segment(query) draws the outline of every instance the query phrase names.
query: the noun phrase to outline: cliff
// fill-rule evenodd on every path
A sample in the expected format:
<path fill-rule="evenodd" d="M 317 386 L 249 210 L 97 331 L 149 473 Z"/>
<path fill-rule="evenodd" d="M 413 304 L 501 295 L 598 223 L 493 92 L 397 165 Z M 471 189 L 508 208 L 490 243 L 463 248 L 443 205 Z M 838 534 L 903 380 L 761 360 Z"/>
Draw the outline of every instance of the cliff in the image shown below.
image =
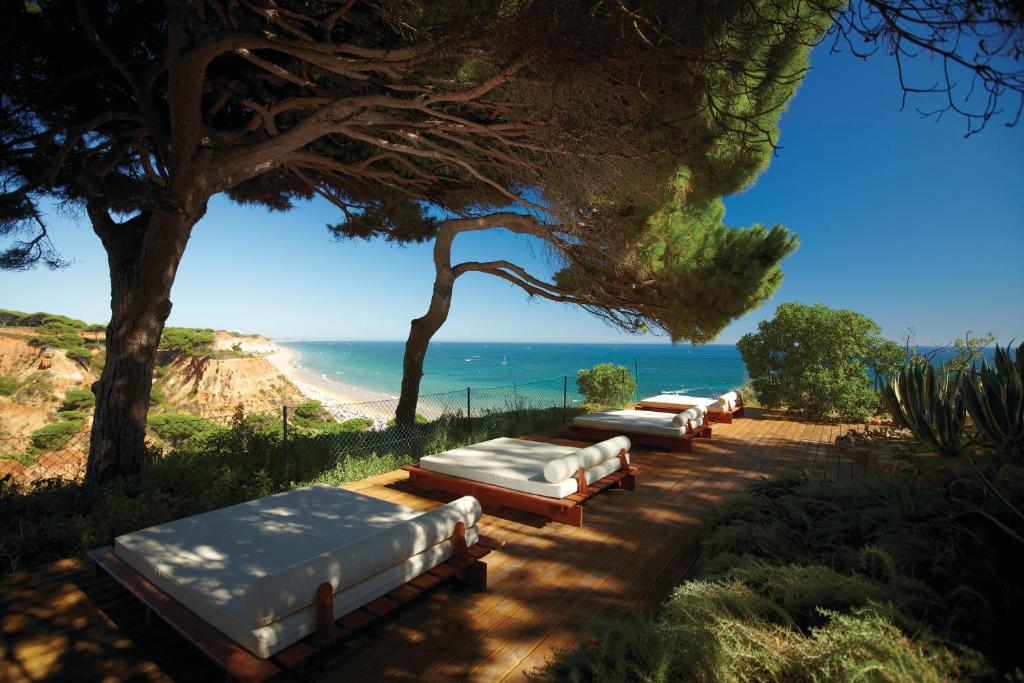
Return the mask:
<path fill-rule="evenodd" d="M 67 328 L 58 327 L 52 320 L 63 317 L 44 314 L 21 315 L 33 326 L 16 325 L 0 326 L 0 456 L 12 448 L 2 448 L 4 443 L 27 442 L 36 431 L 47 425 L 69 419 L 67 410 L 84 408 L 70 418 L 82 421 L 82 430 L 88 429 L 92 405 L 68 406 L 68 392 L 88 390 L 103 371 L 103 333 L 74 320 Z M 263 336 L 204 330 L 197 347 L 161 349 L 155 373 L 151 412 L 187 412 L 205 417 L 228 418 L 240 405 L 248 412 L 277 412 L 283 404 L 295 404 L 307 399 L 266 357 L 279 349 Z M 80 323 L 84 329 L 74 329 Z"/>

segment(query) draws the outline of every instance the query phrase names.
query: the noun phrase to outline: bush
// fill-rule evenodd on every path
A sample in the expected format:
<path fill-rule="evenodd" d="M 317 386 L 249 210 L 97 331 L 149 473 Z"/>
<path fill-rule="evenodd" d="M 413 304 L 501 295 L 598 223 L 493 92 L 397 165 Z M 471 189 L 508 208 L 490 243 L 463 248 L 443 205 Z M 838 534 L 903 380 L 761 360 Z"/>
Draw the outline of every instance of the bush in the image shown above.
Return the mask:
<path fill-rule="evenodd" d="M 73 333 L 61 333 L 57 334 L 44 334 L 30 338 L 28 343 L 33 346 L 46 348 L 63 349 L 81 348 L 86 343 L 84 339 L 78 335 Z M 40 328 L 41 331 L 48 331 L 47 328 Z"/>
<path fill-rule="evenodd" d="M 214 339 L 214 334 L 212 330 L 170 327 L 164 329 L 158 349 L 176 351 L 193 355 L 199 355 L 207 352 Z"/>
<path fill-rule="evenodd" d="M 30 338 L 28 344 L 34 346 L 48 348 L 60 348 L 61 340 L 57 336 L 51 335 L 42 335 Z"/>
<path fill-rule="evenodd" d="M 73 347 L 66 350 L 67 357 L 73 360 L 88 363 L 92 358 L 92 352 L 86 348 L 80 347 Z"/>
<path fill-rule="evenodd" d="M 936 643 L 910 639 L 887 619 L 883 609 L 865 608 L 846 614 L 826 611 L 820 615 L 821 625 L 804 630 L 793 628 L 784 607 L 757 594 L 740 581 L 690 581 L 677 588 L 658 618 L 598 622 L 585 629 L 581 646 L 559 653 L 538 678 L 545 681 L 857 681 L 949 681 L 985 671 L 977 657 L 960 656 Z"/>
<path fill-rule="evenodd" d="M 209 420 L 191 414 L 175 413 L 151 414 L 147 420 L 147 426 L 149 430 L 160 438 L 175 447 L 183 446 L 186 441 L 192 439 L 203 439 L 218 435 L 224 428 Z"/>
<path fill-rule="evenodd" d="M 431 422 L 428 418 L 421 414 L 417 412 L 414 418 L 414 424 L 419 425 L 425 425 Z M 388 428 L 393 428 L 397 423 L 396 418 L 390 418 L 386 423 Z"/>
<path fill-rule="evenodd" d="M 314 400 L 309 400 L 295 407 L 294 411 L 294 415 L 300 418 L 313 420 L 320 418 L 322 405 L 320 401 Z"/>
<path fill-rule="evenodd" d="M 90 389 L 75 389 L 66 392 L 61 410 L 63 411 L 72 410 L 85 410 L 94 407 L 95 403 L 95 396 Z"/>
<path fill-rule="evenodd" d="M 863 419 L 874 413 L 878 405 L 878 396 L 873 390 L 865 359 L 878 347 L 878 326 L 868 318 L 852 311 L 831 309 L 821 304 L 810 306 L 791 301 L 779 306 L 773 319 L 759 323 L 757 332 L 744 335 L 737 343 L 759 401 L 767 408 L 785 407 L 813 419 L 837 418 L 851 420 Z"/>
<path fill-rule="evenodd" d="M 7 375 L 0 375 L 0 396 L 12 396 L 18 388 L 19 384 L 18 380 L 15 377 Z"/>
<path fill-rule="evenodd" d="M 338 422 L 321 423 L 320 427 L 326 433 L 347 433 L 364 432 L 370 429 L 375 422 L 369 418 L 358 417 L 352 418 Z"/>
<path fill-rule="evenodd" d="M 49 424 L 33 432 L 30 436 L 32 447 L 42 452 L 49 452 L 59 450 L 65 446 L 81 429 L 83 425 L 82 420 L 68 420 Z"/>
<path fill-rule="evenodd" d="M 793 566 L 820 566 L 860 582 L 870 582 L 855 591 L 864 605 L 868 599 L 892 604 L 894 619 L 910 633 L 920 629 L 944 640 L 983 650 L 1001 668 L 1011 669 L 1021 663 L 1013 635 L 1024 630 L 1024 578 L 1008 570 L 1007 553 L 1013 556 L 1019 549 L 1002 545 L 1002 535 L 969 504 L 944 492 L 903 481 L 880 482 L 868 480 L 839 484 L 793 476 L 763 483 L 715 508 L 708 518 L 701 559 L 696 572 L 702 577 L 729 576 L 742 579 L 766 595 L 778 600 L 787 589 L 782 574 L 794 574 Z M 844 591 L 818 581 L 818 596 L 810 601 L 833 610 L 852 603 Z M 759 563 L 788 568 L 769 580 L 755 578 Z"/>
<path fill-rule="evenodd" d="M 580 392 L 588 404 L 596 406 L 622 406 L 628 403 L 637 388 L 637 383 L 631 372 L 625 366 L 616 366 L 609 363 L 596 364 L 591 370 L 579 370 L 577 376 L 577 385 Z"/>
<path fill-rule="evenodd" d="M 62 410 L 57 412 L 57 415 L 64 420 L 75 420 L 84 421 L 86 417 L 86 413 L 81 410 Z"/>
<path fill-rule="evenodd" d="M 714 509 L 708 517 L 696 577 L 679 586 L 656 618 L 634 618 L 592 624 L 574 648 L 558 654 L 540 674 L 544 681 L 724 680 L 817 681 L 845 680 L 932 681 L 991 678 L 1020 669 L 1022 657 L 1017 641 L 1023 625 L 1024 583 L 1015 563 L 1020 551 L 1011 543 L 1001 547 L 994 526 L 968 521 L 968 507 L 937 489 L 926 489 L 901 481 L 824 482 L 800 477 L 789 477 L 757 484 Z"/>

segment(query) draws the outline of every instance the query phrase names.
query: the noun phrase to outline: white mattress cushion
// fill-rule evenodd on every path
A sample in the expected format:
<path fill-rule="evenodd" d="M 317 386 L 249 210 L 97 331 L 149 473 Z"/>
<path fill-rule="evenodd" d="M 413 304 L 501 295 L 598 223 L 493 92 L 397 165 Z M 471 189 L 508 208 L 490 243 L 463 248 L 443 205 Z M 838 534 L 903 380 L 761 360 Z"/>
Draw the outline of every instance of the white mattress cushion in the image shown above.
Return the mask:
<path fill-rule="evenodd" d="M 290 566 L 259 578 L 253 583 L 250 592 L 260 598 L 247 604 L 253 613 L 247 615 L 247 620 L 263 625 L 312 603 L 312 596 L 308 588 L 311 581 L 330 582 L 335 592 L 342 590 L 451 538 L 458 522 L 463 522 L 467 528 L 475 526 L 482 514 L 479 502 L 470 496 L 465 496 L 454 501 L 396 524 L 359 540 L 309 558 L 302 558 Z"/>
<path fill-rule="evenodd" d="M 574 418 L 573 425 L 627 434 L 632 433 L 674 437 L 682 437 L 686 432 L 686 427 L 673 424 L 674 414 L 641 410 L 622 409 L 597 412 L 584 415 Z"/>
<path fill-rule="evenodd" d="M 720 407 L 725 410 L 730 410 L 734 409 L 739 398 L 738 394 L 734 390 L 720 395 L 719 400 Z"/>
<path fill-rule="evenodd" d="M 630 440 L 624 436 L 619 436 L 579 449 L 573 453 L 550 461 L 544 466 L 543 473 L 544 477 L 548 482 L 557 483 L 574 476 L 578 473 L 579 468 L 589 469 L 612 459 L 617 459 L 621 451 L 629 452 L 631 445 Z"/>
<path fill-rule="evenodd" d="M 453 554 L 453 543 L 447 540 L 384 571 L 334 594 L 334 618 L 339 618 L 363 606 L 449 559 Z M 250 629 L 229 623 L 219 625 L 212 619 L 207 620 L 244 647 L 261 657 L 268 657 L 315 631 L 315 606 L 311 605 L 269 624 L 254 629 Z M 478 527 L 470 527 L 466 533 L 467 545 L 474 545 L 479 539 Z M 224 612 L 213 615 L 223 622 Z"/>
<path fill-rule="evenodd" d="M 656 407 L 677 407 L 681 410 L 696 406 L 701 406 L 708 407 L 717 402 L 717 399 L 673 394 L 662 394 L 641 400 L 641 405 Z"/>
<path fill-rule="evenodd" d="M 213 623 L 208 613 L 218 613 L 218 624 L 227 622 L 247 630 L 264 626 L 312 603 L 316 587 L 326 581 L 344 589 L 430 548 L 427 544 L 462 515 L 468 528 L 479 518 L 479 503 L 462 500 L 427 513 L 330 486 L 316 485 L 216 510 L 115 538 L 115 554 L 175 598 Z M 367 558 L 357 557 L 360 548 L 365 549 Z M 429 514 L 424 522 L 416 523 L 414 519 Z M 392 549 L 381 550 L 385 543 L 395 544 Z"/>
<path fill-rule="evenodd" d="M 423 457 L 418 464 L 424 469 L 451 476 L 545 497 L 561 499 L 576 493 L 578 486 L 576 479 L 572 477 L 554 484 L 546 480 L 543 473 L 545 465 L 552 460 L 572 454 L 580 449 L 572 447 L 505 437 L 487 441 Z M 615 471 L 621 466 L 616 459 L 606 461 L 588 470 L 586 474 L 587 482 L 592 483 Z"/>

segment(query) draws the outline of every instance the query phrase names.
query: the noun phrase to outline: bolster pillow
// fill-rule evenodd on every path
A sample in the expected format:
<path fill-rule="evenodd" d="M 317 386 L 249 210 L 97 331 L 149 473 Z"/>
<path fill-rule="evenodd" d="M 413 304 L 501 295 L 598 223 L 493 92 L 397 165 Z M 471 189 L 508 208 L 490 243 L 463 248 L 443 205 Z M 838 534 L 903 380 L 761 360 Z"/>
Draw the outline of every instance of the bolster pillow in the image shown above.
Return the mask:
<path fill-rule="evenodd" d="M 677 414 L 672 421 L 673 425 L 678 426 L 686 426 L 689 421 L 695 426 L 700 426 L 702 423 L 702 418 L 703 412 L 698 410 L 695 408 L 691 408 L 683 412 Z"/>
<path fill-rule="evenodd" d="M 359 541 L 327 551 L 317 556 L 292 565 L 274 574 L 257 578 L 250 591 L 264 599 L 255 601 L 256 613 L 249 616 L 260 627 L 311 604 L 317 585 L 330 581 L 335 593 L 379 573 L 451 538 L 459 521 L 464 522 L 468 533 L 475 526 L 482 515 L 480 503 L 473 497 L 465 496 L 454 501 L 392 526 Z"/>
<path fill-rule="evenodd" d="M 730 410 L 734 407 L 736 402 L 738 399 L 738 395 L 734 390 L 720 395 L 719 400 L 723 408 Z"/>
<path fill-rule="evenodd" d="M 546 464 L 543 470 L 543 476 L 549 483 L 559 483 L 575 475 L 580 467 L 589 469 L 616 457 L 622 449 L 629 453 L 631 445 L 629 438 L 625 436 L 617 436 L 610 439 L 597 443 L 551 461 Z"/>

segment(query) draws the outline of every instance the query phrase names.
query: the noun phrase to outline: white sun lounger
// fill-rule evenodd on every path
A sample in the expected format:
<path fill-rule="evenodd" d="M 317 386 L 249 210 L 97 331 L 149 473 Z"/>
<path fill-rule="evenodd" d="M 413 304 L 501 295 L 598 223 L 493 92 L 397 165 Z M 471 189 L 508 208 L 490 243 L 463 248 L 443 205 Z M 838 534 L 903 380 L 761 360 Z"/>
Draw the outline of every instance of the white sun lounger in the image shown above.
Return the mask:
<path fill-rule="evenodd" d="M 583 448 L 504 437 L 423 457 L 417 466 L 405 466 L 415 486 L 425 489 L 436 489 L 474 496 L 482 502 L 526 511 L 578 526 L 582 524 L 582 511 L 579 504 L 599 491 L 614 485 L 630 490 L 634 488 L 637 470 L 629 461 L 630 440 L 622 436 Z"/>
<path fill-rule="evenodd" d="M 707 410 L 702 407 L 694 407 L 675 414 L 631 409 L 609 410 L 586 414 L 573 419 L 570 428 L 573 433 L 590 438 L 604 438 L 609 434 L 626 434 L 634 443 L 648 446 L 673 450 L 690 451 L 692 439 L 696 437 L 711 437 L 711 429 L 705 422 L 704 414 Z"/>
<path fill-rule="evenodd" d="M 707 419 L 711 422 L 731 423 L 734 416 L 739 417 L 743 415 L 743 406 L 741 398 L 737 392 L 732 391 L 715 398 L 698 397 L 675 394 L 662 394 L 641 400 L 634 408 L 640 410 L 677 413 L 693 407 L 705 407 L 707 411 Z"/>
<path fill-rule="evenodd" d="M 117 537 L 113 547 L 90 552 L 96 562 L 157 611 L 151 601 L 176 604 L 162 617 L 216 660 L 219 656 L 203 647 L 202 639 L 187 632 L 199 619 L 256 658 L 265 659 L 325 627 L 330 631 L 340 628 L 331 624 L 458 556 L 470 564 L 469 550 L 480 538 L 477 525 L 482 513 L 479 502 L 468 496 L 424 512 L 327 485 L 316 485 L 216 510 Z M 233 675 L 231 656 L 220 662 Z M 182 606 L 192 617 L 176 615 Z M 323 603 L 330 606 L 330 614 L 323 614 Z"/>

